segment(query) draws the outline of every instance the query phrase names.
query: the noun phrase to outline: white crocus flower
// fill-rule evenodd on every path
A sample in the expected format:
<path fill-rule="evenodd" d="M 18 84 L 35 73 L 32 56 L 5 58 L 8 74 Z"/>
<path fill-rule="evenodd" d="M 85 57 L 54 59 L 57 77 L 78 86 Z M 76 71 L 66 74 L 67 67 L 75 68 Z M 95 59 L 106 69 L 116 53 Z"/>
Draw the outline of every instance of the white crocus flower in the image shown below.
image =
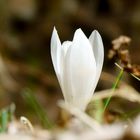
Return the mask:
<path fill-rule="evenodd" d="M 88 40 L 88 38 L 87 38 L 81 29 L 77 29 L 75 32 L 74 36 L 73 41 L 66 41 L 61 44 L 59 37 L 55 28 L 54 29 L 52 34 L 51 43 L 51 55 L 53 63 L 54 68 L 64 96 L 65 104 L 70 107 L 74 107 L 79 109 L 83 111 L 85 110 L 92 96 L 98 82 L 101 73 L 103 62 L 104 56 L 104 52 L 102 40 L 100 35 L 96 30 L 92 32 Z"/>

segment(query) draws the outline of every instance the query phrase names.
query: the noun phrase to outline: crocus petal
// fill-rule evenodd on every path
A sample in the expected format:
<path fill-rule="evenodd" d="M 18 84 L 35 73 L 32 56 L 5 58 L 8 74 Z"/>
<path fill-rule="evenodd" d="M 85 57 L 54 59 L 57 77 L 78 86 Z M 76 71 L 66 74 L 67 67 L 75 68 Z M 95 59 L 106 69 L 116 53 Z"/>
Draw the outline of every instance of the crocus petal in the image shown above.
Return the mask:
<path fill-rule="evenodd" d="M 62 69 L 61 71 L 62 67 L 61 68 L 62 65 L 62 59 L 63 59 L 61 54 L 62 50 L 61 43 L 59 37 L 55 28 L 56 27 L 54 27 L 51 40 L 51 55 L 53 63 L 54 68 L 59 82 L 61 87 L 62 87 Z"/>
<path fill-rule="evenodd" d="M 94 83 L 94 79 L 96 75 L 96 64 L 94 56 L 91 45 L 89 41 L 80 28 L 79 30 L 76 30 L 72 44 L 70 48 L 67 53 L 66 58 L 66 67 L 65 68 L 67 72 L 67 81 L 65 82 L 69 82 L 67 84 L 71 89 L 71 95 L 73 99 L 71 102 L 72 104 L 78 107 L 83 110 L 84 110 L 90 99 L 92 95 L 91 91 Z M 73 100 L 73 103 L 72 102 Z"/>
<path fill-rule="evenodd" d="M 72 42 L 70 41 L 65 41 L 64 43 L 63 41 L 62 48 L 62 49 L 64 57 L 65 57 L 67 52 L 69 48 L 72 44 Z"/>
<path fill-rule="evenodd" d="M 69 72 L 67 68 L 68 68 L 67 65 L 69 65 L 67 61 L 68 56 L 67 58 L 66 55 L 69 55 L 68 50 L 69 50 L 72 48 L 70 47 L 72 43 L 71 41 L 65 41 L 65 43 L 64 41 L 62 45 L 61 60 L 62 65 L 61 72 L 61 76 L 60 78 L 61 84 L 60 84 L 62 91 L 65 101 L 65 102 L 69 103 L 67 102 L 71 102 L 72 99 L 71 96 L 72 98 L 71 93 L 72 95 L 71 89 L 70 82 L 68 78 Z"/>
<path fill-rule="evenodd" d="M 55 28 L 56 27 L 54 27 L 51 39 L 51 55 L 53 63 L 54 68 L 58 79 L 60 83 L 60 77 L 61 69 L 60 71 L 61 67 L 61 43 L 59 37 Z"/>
<path fill-rule="evenodd" d="M 91 34 L 89 38 L 90 44 L 91 42 L 92 47 L 96 62 L 97 68 L 97 73 L 96 74 L 94 87 L 96 87 L 97 84 L 101 73 L 103 64 L 104 56 L 104 51 L 102 39 L 99 33 L 97 32 L 99 31 L 94 30 Z"/>

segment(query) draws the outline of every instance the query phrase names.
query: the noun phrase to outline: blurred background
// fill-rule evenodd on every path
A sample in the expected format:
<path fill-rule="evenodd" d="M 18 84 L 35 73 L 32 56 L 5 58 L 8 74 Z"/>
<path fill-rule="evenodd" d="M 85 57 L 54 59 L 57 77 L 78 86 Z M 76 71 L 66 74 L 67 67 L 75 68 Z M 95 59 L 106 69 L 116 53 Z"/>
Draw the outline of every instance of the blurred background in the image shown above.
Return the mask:
<path fill-rule="evenodd" d="M 113 61 L 108 60 L 107 55 L 108 51 L 111 47 L 111 41 L 121 35 L 127 35 L 132 39 L 131 46 L 129 49 L 133 63 L 140 64 L 140 56 L 139 58 L 140 50 L 140 0 L 75 0 L 4 0 L 0 0 L 0 108 L 6 107 L 12 103 L 15 103 L 16 107 L 16 113 L 17 117 L 24 115 L 38 123 L 38 119 L 28 104 L 26 97 L 22 97 L 25 92 L 30 92 L 34 94 L 38 101 L 45 109 L 48 115 L 53 121 L 57 121 L 59 114 L 57 103 L 58 99 L 62 98 L 61 92 L 52 64 L 50 53 L 50 41 L 53 28 L 55 26 L 58 31 L 61 41 L 68 40 L 72 40 L 74 32 L 78 28 L 82 28 L 82 29 L 88 37 L 95 28 L 99 31 L 103 39 L 105 51 L 105 61 L 103 71 L 109 75 L 106 78 L 101 77 L 97 90 L 102 89 L 111 88 L 112 83 L 109 76 L 110 75 L 116 76 L 116 68 Z M 140 90 L 138 81 L 128 75 L 126 75 L 124 80 L 133 85 L 138 90 Z M 109 82 L 104 82 L 104 78 L 105 79 Z"/>

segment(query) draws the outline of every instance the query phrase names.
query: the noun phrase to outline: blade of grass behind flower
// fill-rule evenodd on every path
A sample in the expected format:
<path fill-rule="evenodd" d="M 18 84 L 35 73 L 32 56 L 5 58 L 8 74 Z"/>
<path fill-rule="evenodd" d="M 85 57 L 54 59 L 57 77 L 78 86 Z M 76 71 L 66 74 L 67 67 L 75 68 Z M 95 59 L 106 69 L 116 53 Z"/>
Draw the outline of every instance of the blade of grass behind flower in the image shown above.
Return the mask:
<path fill-rule="evenodd" d="M 49 118 L 47 114 L 41 105 L 40 105 L 35 96 L 32 92 L 31 90 L 27 89 L 22 93 L 22 94 L 25 100 L 35 112 L 39 118 L 43 126 L 43 127 L 48 129 L 52 128 L 52 123 Z"/>
<path fill-rule="evenodd" d="M 118 85 L 123 75 L 124 70 L 122 69 L 121 69 L 117 77 L 115 82 L 112 87 L 112 92 L 114 92 Z M 103 109 L 103 113 L 104 113 L 106 109 L 109 104 L 112 97 L 113 96 L 110 96 L 105 103 L 105 105 Z"/>

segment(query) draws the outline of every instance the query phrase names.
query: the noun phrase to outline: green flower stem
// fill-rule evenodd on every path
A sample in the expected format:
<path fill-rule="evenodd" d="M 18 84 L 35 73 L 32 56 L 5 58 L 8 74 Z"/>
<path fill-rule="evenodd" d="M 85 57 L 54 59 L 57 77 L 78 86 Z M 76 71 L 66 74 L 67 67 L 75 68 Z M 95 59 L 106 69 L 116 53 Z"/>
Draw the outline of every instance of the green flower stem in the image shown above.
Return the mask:
<path fill-rule="evenodd" d="M 118 85 L 123 75 L 124 70 L 122 69 L 121 69 L 114 84 L 113 83 L 112 92 L 114 92 Z M 106 109 L 109 104 L 112 97 L 112 94 L 107 100 L 105 103 L 105 105 L 103 109 L 103 113 L 104 113 Z"/>

